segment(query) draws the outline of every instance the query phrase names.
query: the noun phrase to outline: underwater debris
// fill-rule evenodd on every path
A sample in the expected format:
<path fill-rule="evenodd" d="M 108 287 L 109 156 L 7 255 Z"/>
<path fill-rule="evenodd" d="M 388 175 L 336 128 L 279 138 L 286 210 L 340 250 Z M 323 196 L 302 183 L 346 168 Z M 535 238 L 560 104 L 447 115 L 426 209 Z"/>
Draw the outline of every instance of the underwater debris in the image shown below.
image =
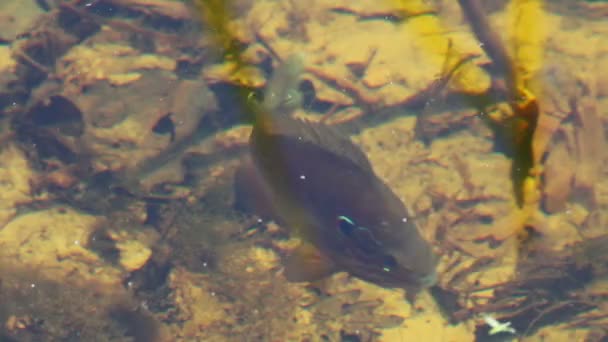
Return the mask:
<path fill-rule="evenodd" d="M 531 249 L 526 258 L 520 257 L 517 276 L 512 280 L 486 286 L 476 286 L 469 289 L 470 293 L 469 298 L 473 304 L 469 308 L 464 307 L 452 312 L 453 318 L 458 321 L 469 318 L 473 315 L 493 312 L 508 320 L 512 323 L 513 328 L 525 336 L 534 333 L 544 326 L 558 323 L 571 321 L 580 315 L 584 316 L 598 308 L 598 304 L 587 300 L 587 288 L 593 280 L 593 276 L 588 259 L 583 262 L 579 261 L 583 254 L 577 253 L 577 257 L 570 255 L 566 252 L 548 252 L 544 250 Z M 585 250 L 585 241 L 576 245 L 576 250 Z M 479 327 L 478 333 L 488 333 L 488 328 Z M 490 289 L 494 292 L 489 298 L 484 292 Z"/>
<path fill-rule="evenodd" d="M 482 317 L 485 322 L 489 325 L 491 329 L 488 333 L 489 335 L 493 335 L 501 333 L 507 333 L 516 334 L 516 333 L 515 329 L 511 327 L 511 322 L 506 322 L 502 323 L 497 320 L 491 316 L 487 314 L 483 314 Z"/>

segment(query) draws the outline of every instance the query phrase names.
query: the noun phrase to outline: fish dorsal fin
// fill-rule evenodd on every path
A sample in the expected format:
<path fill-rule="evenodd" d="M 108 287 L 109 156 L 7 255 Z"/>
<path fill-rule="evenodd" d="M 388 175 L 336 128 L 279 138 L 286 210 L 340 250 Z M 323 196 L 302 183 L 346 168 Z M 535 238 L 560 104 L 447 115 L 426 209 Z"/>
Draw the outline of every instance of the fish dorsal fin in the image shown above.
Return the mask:
<path fill-rule="evenodd" d="M 275 115 L 273 118 L 272 132 L 264 132 L 263 134 L 273 135 L 277 137 L 292 139 L 295 142 L 308 143 L 335 155 L 338 158 L 348 160 L 353 163 L 364 171 L 373 171 L 372 167 L 366 155 L 346 136 L 345 136 L 334 127 L 321 123 L 312 122 L 290 117 L 289 116 Z"/>
<path fill-rule="evenodd" d="M 284 274 L 287 280 L 291 282 L 303 282 L 319 280 L 329 276 L 337 271 L 335 264 L 327 257 L 321 253 L 318 249 L 308 242 L 304 242 L 294 250 L 284 261 L 285 270 Z"/>
<path fill-rule="evenodd" d="M 301 98 L 298 88 L 299 78 L 304 69 L 303 55 L 296 54 L 291 56 L 278 66 L 268 83 L 263 104 L 255 106 L 254 136 L 270 138 L 269 143 L 275 138 L 279 141 L 285 139 L 292 139 L 296 142 L 308 143 L 334 155 L 338 158 L 348 160 L 366 171 L 372 171 L 371 165 L 365 154 L 346 136 L 338 132 L 336 128 L 320 123 L 308 122 L 292 117 L 294 110 L 299 107 Z"/>

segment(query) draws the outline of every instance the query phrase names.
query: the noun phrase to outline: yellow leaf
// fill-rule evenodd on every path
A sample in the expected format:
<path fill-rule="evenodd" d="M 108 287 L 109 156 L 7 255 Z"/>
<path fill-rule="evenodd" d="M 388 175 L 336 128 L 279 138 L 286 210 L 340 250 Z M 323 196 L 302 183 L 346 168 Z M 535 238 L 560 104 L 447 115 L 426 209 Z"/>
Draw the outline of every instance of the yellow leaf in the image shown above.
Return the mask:
<path fill-rule="evenodd" d="M 547 19 L 543 8 L 544 2 L 541 0 L 512 0 L 509 4 L 507 11 L 510 24 L 508 26 L 510 32 L 509 36 L 513 59 L 515 66 L 515 81 L 518 89 L 528 89 L 538 97 L 538 93 L 540 89 L 533 84 L 535 76 L 542 67 L 543 57 L 543 53 L 547 32 Z"/>

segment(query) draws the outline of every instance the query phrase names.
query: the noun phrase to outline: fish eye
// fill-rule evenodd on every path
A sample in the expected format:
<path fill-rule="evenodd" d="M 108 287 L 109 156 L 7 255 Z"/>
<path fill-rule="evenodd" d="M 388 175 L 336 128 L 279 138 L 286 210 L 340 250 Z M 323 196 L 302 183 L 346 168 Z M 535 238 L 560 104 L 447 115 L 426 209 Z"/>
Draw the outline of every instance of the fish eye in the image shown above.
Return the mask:
<path fill-rule="evenodd" d="M 367 228 L 357 225 L 353 220 L 346 216 L 337 216 L 337 226 L 341 233 L 355 246 L 368 253 L 379 254 L 382 247 L 382 243 L 376 239 L 371 231 Z"/>
<path fill-rule="evenodd" d="M 352 233 L 356 228 L 356 226 L 354 222 L 349 218 L 345 216 L 338 216 L 337 221 L 338 219 L 338 227 L 343 234 L 348 235 L 352 234 Z"/>
<path fill-rule="evenodd" d="M 385 272 L 389 272 L 391 271 L 397 267 L 397 263 L 396 259 L 392 256 L 388 255 L 389 256 L 385 256 L 383 260 L 383 269 Z"/>

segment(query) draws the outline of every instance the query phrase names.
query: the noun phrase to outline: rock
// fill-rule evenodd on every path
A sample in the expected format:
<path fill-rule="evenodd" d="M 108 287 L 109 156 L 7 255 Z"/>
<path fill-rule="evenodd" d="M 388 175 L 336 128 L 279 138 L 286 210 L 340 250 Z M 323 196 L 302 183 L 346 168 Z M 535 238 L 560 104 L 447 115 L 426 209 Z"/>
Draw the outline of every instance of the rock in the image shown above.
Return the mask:
<path fill-rule="evenodd" d="M 24 154 L 13 143 L 0 148 L 0 227 L 3 227 L 16 213 L 16 206 L 30 202 L 31 183 L 35 177 L 35 173 L 31 168 Z"/>
<path fill-rule="evenodd" d="M 119 262 L 121 266 L 130 272 L 140 269 L 145 265 L 152 255 L 151 246 L 158 238 L 154 231 L 148 230 L 143 230 L 129 231 L 124 230 L 120 231 L 109 231 L 109 237 L 115 242 L 116 246 L 120 253 Z"/>
<path fill-rule="evenodd" d="M 95 253 L 86 248 L 87 243 L 100 221 L 100 218 L 78 212 L 70 208 L 56 207 L 56 208 L 23 214 L 10 221 L 0 232 L 0 263 L 9 263 L 13 268 L 35 270 L 49 280 L 84 287 L 94 285 L 110 288 L 119 288 L 123 275 L 121 270 L 108 264 Z"/>
<path fill-rule="evenodd" d="M 34 25 L 36 21 L 43 12 L 39 5 L 40 2 L 33 0 L 5 0 L 0 3 L 0 41 L 12 41 L 16 39 L 18 35 L 26 32 L 30 27 Z"/>

